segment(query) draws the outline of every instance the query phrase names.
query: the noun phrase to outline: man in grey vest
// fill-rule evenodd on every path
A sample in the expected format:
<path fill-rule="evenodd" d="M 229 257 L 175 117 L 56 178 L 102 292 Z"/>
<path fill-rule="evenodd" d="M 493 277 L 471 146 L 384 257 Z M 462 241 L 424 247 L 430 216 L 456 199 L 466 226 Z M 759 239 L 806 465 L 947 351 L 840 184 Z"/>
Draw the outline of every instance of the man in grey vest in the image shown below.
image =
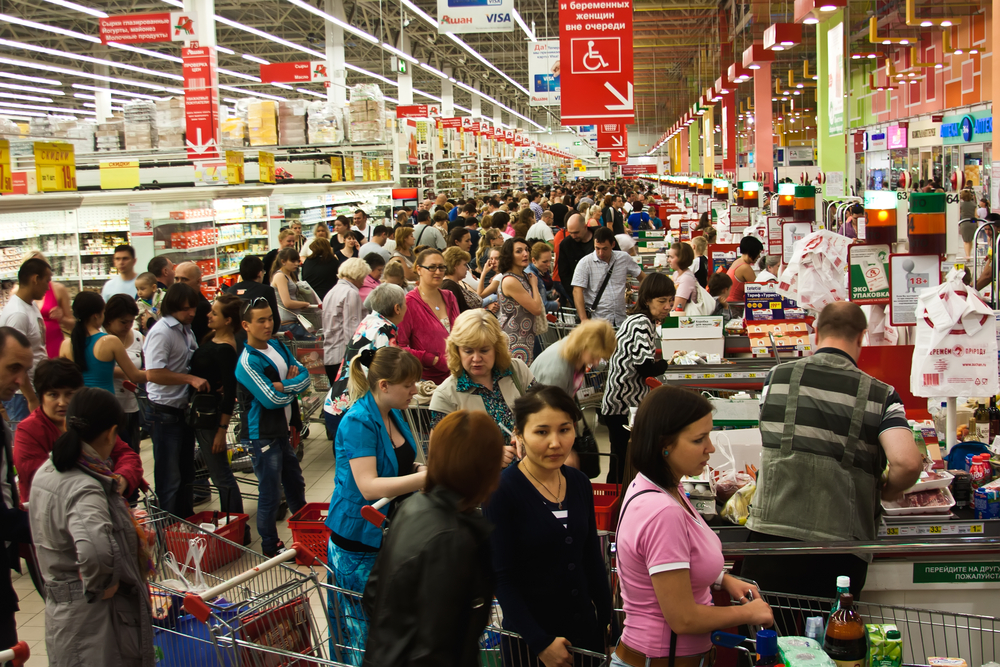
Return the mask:
<path fill-rule="evenodd" d="M 861 307 L 849 302 L 835 302 L 822 310 L 816 324 L 818 349 L 814 355 L 776 366 L 769 375 L 761 398 L 760 427 L 764 449 L 756 489 L 747 524 L 753 542 L 802 542 L 871 541 L 876 538 L 882 499 L 895 500 L 919 479 L 923 459 L 915 444 L 900 397 L 893 387 L 870 376 L 857 367 L 867 323 Z M 837 575 L 849 575 L 856 600 L 865 582 L 870 555 L 834 554 L 746 557 L 740 575 L 757 582 L 761 590 L 834 598 Z"/>

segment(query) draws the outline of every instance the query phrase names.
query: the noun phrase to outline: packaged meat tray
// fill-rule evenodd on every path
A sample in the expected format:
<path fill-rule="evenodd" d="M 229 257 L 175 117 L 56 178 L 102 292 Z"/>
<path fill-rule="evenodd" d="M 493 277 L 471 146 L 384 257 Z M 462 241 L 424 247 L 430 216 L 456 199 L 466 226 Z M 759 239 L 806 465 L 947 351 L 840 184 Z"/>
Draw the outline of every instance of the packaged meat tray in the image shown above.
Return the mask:
<path fill-rule="evenodd" d="M 895 502 L 881 502 L 887 516 L 925 515 L 930 514 L 949 514 L 951 509 L 956 504 L 949 488 L 940 488 L 905 494 L 901 499 Z"/>
<path fill-rule="evenodd" d="M 911 494 L 917 492 L 944 488 L 950 486 L 955 476 L 943 470 L 934 470 L 929 472 L 926 471 L 922 472 L 920 477 L 916 484 L 906 491 L 906 494 Z"/>

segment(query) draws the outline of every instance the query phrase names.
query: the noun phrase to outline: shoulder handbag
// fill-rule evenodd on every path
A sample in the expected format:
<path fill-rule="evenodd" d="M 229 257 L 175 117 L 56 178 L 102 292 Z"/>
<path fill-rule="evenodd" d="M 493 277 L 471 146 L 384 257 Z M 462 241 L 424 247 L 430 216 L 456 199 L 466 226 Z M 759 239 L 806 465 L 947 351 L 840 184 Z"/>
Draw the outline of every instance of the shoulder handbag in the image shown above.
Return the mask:
<path fill-rule="evenodd" d="M 420 240 L 422 237 L 423 233 L 427 230 L 428 226 L 428 225 L 425 224 L 423 228 L 421 230 L 414 243 L 414 247 L 416 247 L 420 245 Z"/>
<path fill-rule="evenodd" d="M 580 469 L 590 479 L 596 479 L 600 474 L 601 470 L 599 449 L 595 438 L 588 425 L 584 419 L 583 433 L 576 436 L 573 446 L 573 450 L 576 451 L 579 459 Z"/>
<path fill-rule="evenodd" d="M 601 285 L 592 303 L 586 309 L 588 317 L 593 317 L 593 314 L 609 282 L 616 259 L 613 258 L 611 262 Z"/>
<path fill-rule="evenodd" d="M 696 291 L 698 298 L 697 302 L 690 300 L 685 304 L 684 310 L 684 314 L 691 317 L 698 316 L 707 316 L 712 314 L 715 310 L 718 303 L 716 299 L 703 287 L 696 285 Z"/>

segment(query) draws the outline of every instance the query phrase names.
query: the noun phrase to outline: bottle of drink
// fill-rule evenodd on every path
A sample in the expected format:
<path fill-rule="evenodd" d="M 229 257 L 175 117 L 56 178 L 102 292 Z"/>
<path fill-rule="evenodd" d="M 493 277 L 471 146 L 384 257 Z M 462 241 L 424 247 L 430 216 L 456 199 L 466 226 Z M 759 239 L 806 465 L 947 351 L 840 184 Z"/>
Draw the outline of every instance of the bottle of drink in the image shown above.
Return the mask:
<path fill-rule="evenodd" d="M 997 407 L 996 396 L 991 396 L 990 401 L 989 413 L 990 419 L 990 439 L 987 444 L 992 445 L 993 441 L 1000 433 L 1000 408 Z"/>
<path fill-rule="evenodd" d="M 865 627 L 861 617 L 855 610 L 853 596 L 849 593 L 844 593 L 839 596 L 839 609 L 831 616 L 827 629 L 823 649 L 838 667 L 865 667 L 867 656 L 867 642 L 865 634 Z"/>
<path fill-rule="evenodd" d="M 990 416 L 985 404 L 980 401 L 974 415 L 976 425 L 974 433 L 970 430 L 970 434 L 976 441 L 990 444 L 989 436 L 990 428 Z"/>
<path fill-rule="evenodd" d="M 847 576 L 841 575 L 836 578 L 836 592 L 835 601 L 831 611 L 831 617 L 839 608 L 839 604 L 840 596 L 846 593 L 850 593 L 850 578 Z"/>
<path fill-rule="evenodd" d="M 775 630 L 761 630 L 756 633 L 756 643 L 757 659 L 755 665 L 758 667 L 773 667 L 782 664 L 778 649 L 777 635 Z"/>

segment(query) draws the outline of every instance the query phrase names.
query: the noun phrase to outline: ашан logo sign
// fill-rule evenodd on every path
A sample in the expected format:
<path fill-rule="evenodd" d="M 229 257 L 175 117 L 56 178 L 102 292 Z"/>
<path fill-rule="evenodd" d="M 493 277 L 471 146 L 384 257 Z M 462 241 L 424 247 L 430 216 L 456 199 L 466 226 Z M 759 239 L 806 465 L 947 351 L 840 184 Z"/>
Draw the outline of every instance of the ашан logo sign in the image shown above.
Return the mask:
<path fill-rule="evenodd" d="M 472 24 L 473 20 L 471 17 L 449 17 L 447 14 L 442 17 L 442 22 L 447 24 L 456 25 L 468 24 Z"/>

